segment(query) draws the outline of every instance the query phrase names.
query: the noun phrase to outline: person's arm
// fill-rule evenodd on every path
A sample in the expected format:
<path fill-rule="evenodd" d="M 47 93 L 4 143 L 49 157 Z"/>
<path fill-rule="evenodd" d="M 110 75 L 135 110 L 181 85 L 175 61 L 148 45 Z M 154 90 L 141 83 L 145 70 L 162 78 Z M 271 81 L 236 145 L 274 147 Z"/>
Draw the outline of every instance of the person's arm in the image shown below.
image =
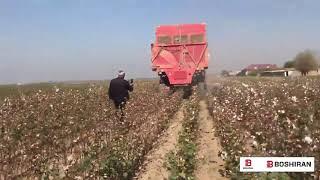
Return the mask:
<path fill-rule="evenodd" d="M 126 80 L 126 85 L 128 90 L 131 92 L 133 91 L 133 84 L 131 84 L 127 81 Z"/>

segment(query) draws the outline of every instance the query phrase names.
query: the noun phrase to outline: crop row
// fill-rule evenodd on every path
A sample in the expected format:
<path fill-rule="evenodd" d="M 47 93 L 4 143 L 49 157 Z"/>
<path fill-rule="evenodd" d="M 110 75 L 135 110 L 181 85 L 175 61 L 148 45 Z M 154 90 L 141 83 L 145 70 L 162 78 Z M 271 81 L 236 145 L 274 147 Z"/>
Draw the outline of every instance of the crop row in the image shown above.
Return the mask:
<path fill-rule="evenodd" d="M 167 162 L 166 164 L 169 171 L 170 172 L 169 179 L 183 179 L 190 180 L 195 179 L 194 174 L 196 163 L 196 153 L 197 149 L 196 144 L 196 140 L 198 132 L 198 128 L 199 102 L 199 97 L 195 92 L 194 96 L 193 94 L 185 105 L 184 114 L 184 118 L 181 132 L 179 133 L 178 142 L 176 149 L 168 153 L 167 158 Z"/>

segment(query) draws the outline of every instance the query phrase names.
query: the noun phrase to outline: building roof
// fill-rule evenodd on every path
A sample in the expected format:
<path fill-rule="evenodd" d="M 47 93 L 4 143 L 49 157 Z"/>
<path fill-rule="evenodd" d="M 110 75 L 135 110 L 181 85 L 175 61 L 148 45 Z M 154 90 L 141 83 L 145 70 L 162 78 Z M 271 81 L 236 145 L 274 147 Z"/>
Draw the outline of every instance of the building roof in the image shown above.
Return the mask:
<path fill-rule="evenodd" d="M 281 72 L 293 71 L 293 70 L 279 69 L 275 70 L 271 70 L 263 71 L 264 72 L 272 73 Z"/>
<path fill-rule="evenodd" d="M 277 67 L 277 65 L 275 64 L 252 64 L 248 66 L 244 69 L 246 70 L 250 70 L 248 71 L 253 70 L 259 70 L 272 69 L 276 69 Z"/>

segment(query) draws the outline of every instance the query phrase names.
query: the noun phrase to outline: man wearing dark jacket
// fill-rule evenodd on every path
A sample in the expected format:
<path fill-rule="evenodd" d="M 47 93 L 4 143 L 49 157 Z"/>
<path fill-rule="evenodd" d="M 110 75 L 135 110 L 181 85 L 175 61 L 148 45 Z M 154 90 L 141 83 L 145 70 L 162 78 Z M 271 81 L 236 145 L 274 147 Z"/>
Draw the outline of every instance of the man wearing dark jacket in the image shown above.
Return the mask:
<path fill-rule="evenodd" d="M 121 70 L 118 73 L 118 77 L 114 79 L 112 79 L 110 83 L 109 88 L 108 95 L 109 93 L 109 99 L 113 100 L 114 103 L 116 108 L 121 110 L 121 114 L 123 117 L 123 109 L 125 106 L 127 100 L 129 100 L 129 93 L 128 91 L 132 92 L 133 90 L 133 86 L 132 82 L 129 83 L 128 81 L 124 79 L 125 75 L 125 72 Z"/>

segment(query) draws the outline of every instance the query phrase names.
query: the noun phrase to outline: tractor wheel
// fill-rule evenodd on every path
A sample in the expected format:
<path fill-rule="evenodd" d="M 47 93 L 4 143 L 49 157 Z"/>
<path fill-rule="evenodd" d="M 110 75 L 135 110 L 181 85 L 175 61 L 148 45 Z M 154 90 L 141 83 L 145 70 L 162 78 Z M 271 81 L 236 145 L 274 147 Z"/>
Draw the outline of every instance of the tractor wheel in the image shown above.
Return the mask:
<path fill-rule="evenodd" d="M 183 87 L 183 99 L 189 99 L 189 98 L 192 94 L 192 86 L 185 86 L 187 87 Z"/>
<path fill-rule="evenodd" d="M 204 82 L 199 82 L 198 84 L 198 88 L 200 96 L 204 97 L 205 96 L 207 95 L 207 84 Z"/>
<path fill-rule="evenodd" d="M 176 89 L 172 86 L 170 88 L 169 86 L 168 96 L 170 96 L 175 93 Z"/>

